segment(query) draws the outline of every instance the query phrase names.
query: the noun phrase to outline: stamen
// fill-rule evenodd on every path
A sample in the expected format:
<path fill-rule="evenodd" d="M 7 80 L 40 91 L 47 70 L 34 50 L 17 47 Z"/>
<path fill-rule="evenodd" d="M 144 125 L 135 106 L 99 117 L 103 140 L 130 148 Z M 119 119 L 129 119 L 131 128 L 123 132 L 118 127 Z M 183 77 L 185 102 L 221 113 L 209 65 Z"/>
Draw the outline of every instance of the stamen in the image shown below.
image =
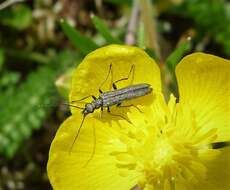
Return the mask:
<path fill-rule="evenodd" d="M 147 128 L 137 127 L 130 128 L 130 132 L 118 139 L 117 140 L 126 147 L 124 150 L 113 148 L 110 154 L 116 158 L 117 162 L 116 166 L 120 169 L 121 172 L 124 176 L 124 171 L 134 170 L 142 176 L 140 180 L 139 186 L 143 188 L 163 189 L 166 187 L 171 190 L 175 190 L 176 183 L 182 183 L 186 185 L 185 181 L 190 181 L 196 184 L 199 180 L 203 180 L 206 176 L 206 166 L 200 161 L 202 156 L 206 156 L 205 153 L 209 155 L 212 154 L 212 157 L 216 155 L 211 152 L 215 150 L 208 148 L 204 149 L 203 143 L 208 143 L 215 138 L 217 130 L 213 129 L 205 133 L 201 133 L 202 130 L 197 130 L 197 128 L 193 114 L 187 113 L 184 116 L 183 121 L 176 122 L 178 113 L 177 112 L 176 106 L 172 106 L 172 101 L 168 110 L 164 107 L 166 119 L 162 120 L 162 109 L 155 109 L 161 111 L 161 114 L 157 113 L 154 116 L 154 124 L 147 122 Z M 189 123 L 183 122 L 184 120 Z"/>

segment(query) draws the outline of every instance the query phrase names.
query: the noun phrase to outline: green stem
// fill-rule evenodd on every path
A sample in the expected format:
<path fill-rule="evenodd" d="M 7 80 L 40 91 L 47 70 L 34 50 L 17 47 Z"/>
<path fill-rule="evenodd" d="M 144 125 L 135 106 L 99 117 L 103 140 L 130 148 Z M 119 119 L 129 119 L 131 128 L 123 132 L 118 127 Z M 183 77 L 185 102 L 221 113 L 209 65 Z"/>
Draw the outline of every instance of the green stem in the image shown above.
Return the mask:
<path fill-rule="evenodd" d="M 144 25 L 146 40 L 146 46 L 149 48 L 153 49 L 157 57 L 161 60 L 160 48 L 158 44 L 157 37 L 156 20 L 153 16 L 152 11 L 152 4 L 151 0 L 140 0 L 141 11 L 141 15 Z"/>
<path fill-rule="evenodd" d="M 130 19 L 128 25 L 128 31 L 126 36 L 125 39 L 126 44 L 130 45 L 134 45 L 136 42 L 136 34 L 137 26 L 139 19 L 140 8 L 139 7 L 139 0 L 134 0 L 133 3 L 132 11 Z"/>

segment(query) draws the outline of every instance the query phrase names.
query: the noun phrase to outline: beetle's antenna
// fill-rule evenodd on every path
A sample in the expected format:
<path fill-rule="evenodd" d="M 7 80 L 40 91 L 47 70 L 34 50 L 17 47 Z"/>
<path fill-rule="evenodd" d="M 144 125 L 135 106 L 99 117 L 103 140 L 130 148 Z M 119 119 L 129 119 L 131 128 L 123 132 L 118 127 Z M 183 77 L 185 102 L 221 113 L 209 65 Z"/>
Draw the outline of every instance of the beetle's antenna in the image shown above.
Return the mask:
<path fill-rule="evenodd" d="M 87 167 L 89 163 L 93 158 L 95 154 L 96 148 L 96 130 L 94 125 L 93 127 L 93 133 L 94 137 L 93 150 L 90 157 L 84 165 L 83 168 Z"/>
<path fill-rule="evenodd" d="M 64 105 L 65 105 L 76 108 L 83 110 L 84 108 L 74 105 L 66 103 L 61 103 Z"/>
<path fill-rule="evenodd" d="M 84 108 L 71 104 L 67 103 L 60 103 L 60 105 L 65 105 L 76 108 L 83 110 Z M 59 104 L 55 105 L 39 105 L 39 107 L 57 107 L 58 105 Z"/>
<path fill-rule="evenodd" d="M 77 140 L 77 139 L 79 135 L 84 122 L 86 115 L 83 115 L 83 118 L 81 122 L 80 126 L 77 131 L 76 135 L 72 144 L 69 150 L 69 155 L 71 153 L 76 140 Z"/>

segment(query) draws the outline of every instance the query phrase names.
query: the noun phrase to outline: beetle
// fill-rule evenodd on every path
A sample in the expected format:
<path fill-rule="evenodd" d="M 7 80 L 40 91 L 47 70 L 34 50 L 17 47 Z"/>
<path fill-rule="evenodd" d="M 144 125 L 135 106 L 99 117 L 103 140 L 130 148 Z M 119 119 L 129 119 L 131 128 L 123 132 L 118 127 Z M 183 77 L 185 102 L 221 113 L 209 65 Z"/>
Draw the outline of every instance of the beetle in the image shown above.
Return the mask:
<path fill-rule="evenodd" d="M 87 115 L 94 112 L 96 110 L 100 108 L 102 112 L 104 108 L 107 108 L 107 112 L 114 116 L 118 116 L 123 118 L 124 120 L 125 118 L 119 115 L 112 114 L 110 111 L 110 107 L 116 105 L 119 107 L 130 107 L 132 106 L 136 108 L 141 112 L 138 107 L 134 106 L 136 105 L 121 106 L 122 103 L 136 98 L 145 96 L 151 93 L 152 91 L 151 85 L 146 83 L 142 83 L 131 85 L 118 89 L 117 88 L 116 83 L 124 80 L 128 80 L 131 73 L 134 69 L 134 65 L 133 64 L 128 75 L 128 77 L 120 79 L 112 83 L 113 89 L 113 90 L 103 92 L 99 87 L 100 96 L 96 97 L 94 95 L 90 95 L 83 98 L 79 100 L 73 101 L 70 103 L 81 101 L 90 97 L 94 98 L 93 99 L 90 103 L 86 103 L 84 107 L 85 108 L 83 108 L 70 104 L 69 105 L 83 110 L 82 111 L 83 118 L 79 127 L 77 133 L 71 146 L 70 151 L 71 153 L 74 144 L 79 135 L 85 119 Z M 101 86 L 103 85 L 108 78 L 109 75 L 112 70 L 112 64 L 110 64 L 110 66 L 108 74 L 104 82 L 103 82 Z"/>

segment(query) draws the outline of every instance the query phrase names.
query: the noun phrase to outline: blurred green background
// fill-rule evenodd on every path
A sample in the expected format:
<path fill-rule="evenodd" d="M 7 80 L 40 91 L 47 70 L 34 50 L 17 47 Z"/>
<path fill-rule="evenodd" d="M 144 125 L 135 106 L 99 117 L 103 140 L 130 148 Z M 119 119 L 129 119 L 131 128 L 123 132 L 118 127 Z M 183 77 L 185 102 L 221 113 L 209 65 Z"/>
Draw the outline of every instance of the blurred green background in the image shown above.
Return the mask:
<path fill-rule="evenodd" d="M 51 189 L 46 172 L 46 166 L 50 144 L 59 126 L 70 114 L 67 106 L 62 105 L 67 101 L 72 71 L 87 53 L 101 46 L 113 43 L 135 45 L 141 47 L 158 62 L 162 70 L 166 99 L 170 91 L 177 93 L 174 71 L 175 66 L 184 55 L 197 51 L 202 51 L 226 58 L 230 58 L 230 2 L 221 0 L 86 0 L 8 0 L 0 2 L 0 190 L 17 189 Z"/>

